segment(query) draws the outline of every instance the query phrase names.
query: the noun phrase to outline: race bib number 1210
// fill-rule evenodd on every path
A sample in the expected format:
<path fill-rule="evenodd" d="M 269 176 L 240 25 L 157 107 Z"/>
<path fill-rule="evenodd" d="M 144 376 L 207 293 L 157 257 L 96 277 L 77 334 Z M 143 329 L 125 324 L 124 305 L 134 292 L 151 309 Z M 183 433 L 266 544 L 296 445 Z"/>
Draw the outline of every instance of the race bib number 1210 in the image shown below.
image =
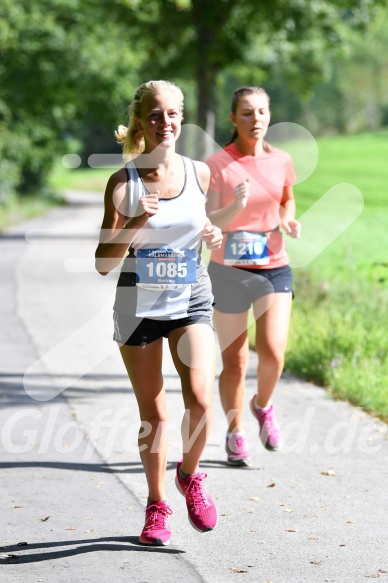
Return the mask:
<path fill-rule="evenodd" d="M 224 265 L 265 265 L 269 263 L 268 248 L 266 234 L 241 231 L 237 231 L 235 232 L 230 232 L 227 237 L 224 254 Z"/>

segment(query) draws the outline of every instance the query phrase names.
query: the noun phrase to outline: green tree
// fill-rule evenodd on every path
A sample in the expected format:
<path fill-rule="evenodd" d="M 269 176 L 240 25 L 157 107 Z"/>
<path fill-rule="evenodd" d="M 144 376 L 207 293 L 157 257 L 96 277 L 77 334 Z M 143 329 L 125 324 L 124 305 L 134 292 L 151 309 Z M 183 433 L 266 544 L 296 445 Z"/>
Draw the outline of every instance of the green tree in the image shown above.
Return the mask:
<path fill-rule="evenodd" d="M 281 66 L 275 68 L 264 84 L 273 98 L 272 117 L 298 122 L 305 126 L 316 135 L 336 132 L 345 133 L 375 130 L 388 124 L 388 56 L 385 49 L 388 42 L 388 7 L 378 9 L 377 16 L 364 31 L 356 30 L 344 24 L 341 49 L 334 54 L 327 54 L 322 79 L 318 78 L 301 100 L 298 90 L 298 80 L 289 76 L 289 69 Z"/>
<path fill-rule="evenodd" d="M 127 32 L 123 24 L 108 18 L 108 4 L 94 0 L 38 0 L 33 3 L 26 0 L 3 0 L 0 10 L 0 127 L 1 131 L 0 144 L 1 161 L 0 174 L 0 190 L 4 199 L 6 192 L 15 188 L 23 195 L 41 187 L 56 154 L 63 153 L 66 135 L 88 123 L 98 122 L 112 127 L 116 122 L 132 90 L 139 54 L 135 56 L 128 46 L 122 49 Z"/>
<path fill-rule="evenodd" d="M 341 46 L 345 25 L 364 29 L 373 17 L 375 8 L 384 0 L 313 0 L 263 0 L 257 3 L 250 0 L 151 0 L 146 7 L 130 16 L 142 24 L 138 29 L 149 31 L 137 39 L 147 56 L 144 72 L 149 76 L 157 72 L 161 76 L 195 80 L 197 103 L 195 122 L 212 135 L 221 75 L 226 70 L 243 71 L 246 79 L 255 79 L 254 69 L 260 73 L 270 71 L 280 64 L 296 82 L 301 92 L 308 92 L 321 76 L 327 59 L 327 52 Z"/>

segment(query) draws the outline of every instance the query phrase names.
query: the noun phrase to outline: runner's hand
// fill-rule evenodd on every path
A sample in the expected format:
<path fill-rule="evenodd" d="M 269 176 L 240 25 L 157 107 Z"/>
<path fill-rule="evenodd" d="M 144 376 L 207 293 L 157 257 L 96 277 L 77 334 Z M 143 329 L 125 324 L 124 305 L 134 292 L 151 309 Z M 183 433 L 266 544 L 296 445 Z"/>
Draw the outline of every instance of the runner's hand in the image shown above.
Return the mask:
<path fill-rule="evenodd" d="M 211 250 L 220 248 L 222 243 L 223 237 L 222 232 L 220 228 L 214 225 L 209 225 L 204 228 L 202 235 L 202 240 L 205 242 L 208 249 Z"/>
<path fill-rule="evenodd" d="M 153 216 L 157 213 L 159 204 L 159 192 L 158 190 L 153 193 L 147 195 L 140 198 L 140 204 L 143 209 L 143 211 L 147 216 L 148 218 Z"/>
<path fill-rule="evenodd" d="M 250 193 L 250 186 L 249 179 L 247 179 L 242 183 L 238 184 L 234 189 L 235 199 L 235 203 L 238 210 L 241 210 L 245 208 L 247 204 Z"/>
<path fill-rule="evenodd" d="M 295 219 L 289 219 L 283 218 L 280 223 L 281 228 L 285 231 L 287 235 L 291 236 L 293 238 L 299 238 L 301 231 L 301 224 Z"/>

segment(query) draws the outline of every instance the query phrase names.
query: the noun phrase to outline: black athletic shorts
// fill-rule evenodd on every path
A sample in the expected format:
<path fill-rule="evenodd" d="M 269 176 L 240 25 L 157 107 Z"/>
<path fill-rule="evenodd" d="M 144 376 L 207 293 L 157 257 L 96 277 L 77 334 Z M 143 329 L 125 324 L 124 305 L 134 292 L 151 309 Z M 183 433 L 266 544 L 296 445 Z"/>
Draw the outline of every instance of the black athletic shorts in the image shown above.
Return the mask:
<path fill-rule="evenodd" d="M 205 315 L 193 315 L 178 319 L 161 320 L 136 317 L 114 312 L 114 340 L 120 344 L 125 344 L 131 346 L 143 346 L 163 337 L 167 338 L 170 332 L 178 328 L 200 323 L 207 324 L 213 328 L 212 321 L 212 311 Z"/>
<path fill-rule="evenodd" d="M 271 269 L 262 269 L 240 268 L 225 266 L 211 261 L 208 267 L 208 272 L 211 280 L 213 293 L 215 300 L 215 309 L 224 313 L 241 313 L 247 311 L 255 300 L 273 293 L 293 293 L 293 279 L 291 269 L 289 265 Z"/>
<path fill-rule="evenodd" d="M 136 306 L 137 298 L 137 289 L 135 283 L 136 279 L 133 273 L 122 273 L 119 279 L 113 316 L 114 322 L 114 334 L 113 338 L 116 342 L 133 346 L 139 346 L 148 344 L 162 337 L 167 337 L 172 330 L 198 323 L 204 323 L 212 327 L 213 307 L 214 298 L 211 289 L 211 283 L 204 263 L 199 263 L 197 267 L 197 281 L 191 285 L 191 293 L 186 314 L 182 318 L 157 317 L 153 318 L 139 317 L 127 312 L 125 308 Z"/>

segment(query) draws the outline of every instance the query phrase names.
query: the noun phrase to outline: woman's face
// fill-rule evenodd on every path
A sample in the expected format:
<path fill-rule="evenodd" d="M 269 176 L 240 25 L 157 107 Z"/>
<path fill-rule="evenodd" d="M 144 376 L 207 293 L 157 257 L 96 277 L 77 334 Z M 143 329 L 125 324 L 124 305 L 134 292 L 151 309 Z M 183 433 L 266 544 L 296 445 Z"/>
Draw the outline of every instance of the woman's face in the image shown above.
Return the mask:
<path fill-rule="evenodd" d="M 230 116 L 237 129 L 239 138 L 252 141 L 262 140 L 266 134 L 270 120 L 269 104 L 266 94 L 254 93 L 241 96 L 237 104 L 236 113 Z"/>
<path fill-rule="evenodd" d="M 178 97 L 172 92 L 167 90 L 157 95 L 145 95 L 142 104 L 142 112 L 140 117 L 136 121 L 143 132 L 145 143 L 145 151 L 150 152 L 157 147 L 169 148 L 175 146 L 175 142 L 180 135 L 181 129 L 182 115 L 180 109 L 180 103 Z"/>

